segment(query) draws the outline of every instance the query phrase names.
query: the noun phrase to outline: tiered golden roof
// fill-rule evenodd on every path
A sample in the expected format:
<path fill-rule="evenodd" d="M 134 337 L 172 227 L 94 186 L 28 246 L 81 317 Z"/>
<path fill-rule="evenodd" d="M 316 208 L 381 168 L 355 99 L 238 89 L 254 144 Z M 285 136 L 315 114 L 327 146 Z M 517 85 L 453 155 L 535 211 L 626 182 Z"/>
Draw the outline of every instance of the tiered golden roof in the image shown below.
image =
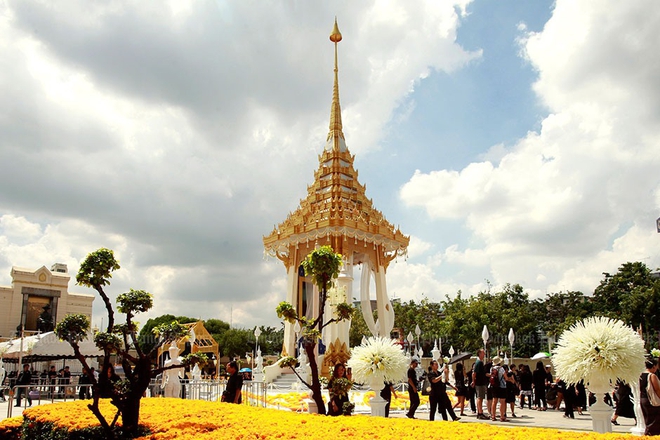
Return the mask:
<path fill-rule="evenodd" d="M 410 239 L 387 221 L 382 213 L 373 206 L 372 200 L 366 197 L 366 187 L 358 182 L 358 174 L 354 167 L 354 158 L 346 146 L 342 125 L 338 81 L 337 44 L 342 38 L 336 20 L 330 39 L 335 45 L 334 82 L 329 131 L 325 148 L 319 159 L 319 168 L 314 174 L 314 183 L 308 187 L 307 197 L 301 200 L 298 208 L 287 216 L 286 220 L 275 227 L 271 233 L 263 238 L 266 253 L 282 260 L 287 267 L 298 265 L 316 245 L 330 244 L 335 251 L 345 255 L 351 252 L 357 265 L 367 255 L 374 264 L 386 266 L 397 256 L 405 254 Z"/>

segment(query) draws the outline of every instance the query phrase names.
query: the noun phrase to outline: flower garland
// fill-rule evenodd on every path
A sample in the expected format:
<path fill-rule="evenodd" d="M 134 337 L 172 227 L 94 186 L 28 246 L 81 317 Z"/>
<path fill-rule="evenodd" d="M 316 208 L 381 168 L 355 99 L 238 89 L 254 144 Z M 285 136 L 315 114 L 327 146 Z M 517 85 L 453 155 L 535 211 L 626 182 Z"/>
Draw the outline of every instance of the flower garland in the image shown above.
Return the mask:
<path fill-rule="evenodd" d="M 388 338 L 372 337 L 366 340 L 364 344 L 352 349 L 351 357 L 347 364 L 352 370 L 354 380 L 359 383 L 382 383 L 386 382 L 397 383 L 405 378 L 408 366 L 408 360 L 398 344 Z"/>
<path fill-rule="evenodd" d="M 589 383 L 607 386 L 619 379 L 623 380 L 628 383 L 635 383 L 644 369 L 644 359 L 645 353 L 644 342 L 634 330 L 618 320 L 601 317 L 592 317 L 576 323 L 569 329 L 562 334 L 553 353 L 552 360 L 557 375 L 568 383 L 578 383 L 581 379 Z"/>

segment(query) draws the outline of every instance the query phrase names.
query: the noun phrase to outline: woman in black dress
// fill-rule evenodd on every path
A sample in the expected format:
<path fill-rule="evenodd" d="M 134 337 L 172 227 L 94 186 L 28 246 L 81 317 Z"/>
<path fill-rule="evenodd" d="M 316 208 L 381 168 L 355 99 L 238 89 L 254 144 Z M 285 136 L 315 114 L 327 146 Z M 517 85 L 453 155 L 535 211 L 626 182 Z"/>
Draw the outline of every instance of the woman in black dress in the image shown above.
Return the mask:
<path fill-rule="evenodd" d="M 530 410 L 532 407 L 532 383 L 533 379 L 532 374 L 528 365 L 523 365 L 520 369 L 519 379 L 520 391 L 520 409 L 524 408 L 525 404 L 525 400 L 527 396 L 527 403 Z"/>
<path fill-rule="evenodd" d="M 639 380 L 640 392 L 640 401 L 642 413 L 645 421 L 646 427 L 645 435 L 660 435 L 660 406 L 654 406 L 650 403 L 646 389 L 649 381 L 651 381 L 657 395 L 660 395 L 660 381 L 656 375 L 658 368 L 658 359 L 650 359 L 646 361 L 646 371 L 642 373 Z"/>
<path fill-rule="evenodd" d="M 467 383 L 463 365 L 462 363 L 458 363 L 454 371 L 456 392 L 455 395 L 458 401 L 453 408 L 460 408 L 460 416 L 464 416 L 464 412 L 465 400 L 468 394 Z"/>
<path fill-rule="evenodd" d="M 633 403 L 631 399 L 632 397 L 632 391 L 630 386 L 626 383 L 618 379 L 617 381 L 614 393 L 614 397 L 616 401 L 616 407 L 615 412 L 611 420 L 612 424 L 616 425 L 620 424 L 617 421 L 618 417 L 632 418 L 636 420 Z"/>
<path fill-rule="evenodd" d="M 343 403 L 349 402 L 348 391 L 342 395 L 338 395 L 333 392 L 334 381 L 340 378 L 351 380 L 351 376 L 347 374 L 346 366 L 342 363 L 337 363 L 334 368 L 332 376 L 328 382 L 328 386 L 330 397 L 327 414 L 330 416 L 338 416 L 343 414 Z"/>
<path fill-rule="evenodd" d="M 547 408 L 546 395 L 546 384 L 547 374 L 541 361 L 538 361 L 535 369 L 532 376 L 532 381 L 534 389 L 534 395 L 535 409 L 542 411 L 545 411 Z"/>

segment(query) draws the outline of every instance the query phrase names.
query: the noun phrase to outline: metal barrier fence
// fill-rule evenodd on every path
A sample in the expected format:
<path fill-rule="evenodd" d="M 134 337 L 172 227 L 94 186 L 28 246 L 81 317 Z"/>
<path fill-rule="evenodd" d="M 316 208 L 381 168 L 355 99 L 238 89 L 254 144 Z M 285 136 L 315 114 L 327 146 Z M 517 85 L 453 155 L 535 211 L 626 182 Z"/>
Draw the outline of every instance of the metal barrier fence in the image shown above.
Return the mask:
<path fill-rule="evenodd" d="M 21 397 L 21 408 L 25 409 L 34 402 L 40 404 L 44 401 L 56 402 L 78 400 L 82 397 L 91 397 L 91 385 L 62 384 L 53 385 L 47 384 L 29 385 L 16 385 L 10 388 L 5 388 L 10 391 L 5 393 L 8 403 L 7 418 L 12 417 L 15 399 L 20 389 Z M 184 399 L 211 401 L 220 401 L 226 386 L 226 381 L 210 380 L 186 380 L 181 382 L 182 387 L 180 397 Z M 244 381 L 242 389 L 242 405 L 266 407 L 266 386 L 264 382 Z M 154 397 L 162 396 L 160 381 L 152 380 L 146 395 Z"/>
<path fill-rule="evenodd" d="M 15 385 L 11 388 L 7 387 L 9 391 L 5 393 L 8 402 L 7 417 L 12 417 L 14 405 L 14 401 L 19 392 L 21 400 L 20 405 L 23 409 L 32 405 L 33 401 L 40 405 L 44 401 L 49 401 L 52 403 L 56 401 L 67 401 L 76 400 L 79 396 L 79 387 L 65 383 L 52 385 L 48 384 L 30 385 Z M 91 396 L 91 386 L 90 391 Z"/>

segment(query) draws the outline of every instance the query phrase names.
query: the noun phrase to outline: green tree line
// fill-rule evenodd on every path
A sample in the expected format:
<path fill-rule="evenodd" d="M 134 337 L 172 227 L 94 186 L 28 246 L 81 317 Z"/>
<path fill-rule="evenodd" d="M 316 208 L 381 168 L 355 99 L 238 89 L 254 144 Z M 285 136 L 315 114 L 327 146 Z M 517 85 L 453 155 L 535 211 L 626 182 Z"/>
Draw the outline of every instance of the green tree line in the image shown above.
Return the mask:
<path fill-rule="evenodd" d="M 482 335 L 483 325 L 487 326 L 489 334 L 488 349 L 491 353 L 502 351 L 510 353 L 509 330 L 514 329 L 514 356 L 527 357 L 549 349 L 548 341 L 556 341 L 562 332 L 581 319 L 596 315 L 616 318 L 641 331 L 649 349 L 660 345 L 660 318 L 658 314 L 660 303 L 660 280 L 643 262 L 629 262 L 620 266 L 616 274 L 603 273 L 604 277 L 590 296 L 575 290 L 547 294 L 544 298 L 531 299 L 520 284 L 508 284 L 498 291 L 487 290 L 467 298 L 459 291 L 455 297 L 446 296 L 444 301 L 432 302 L 425 298 L 420 301 L 394 302 L 395 322 L 394 327 L 402 331 L 404 343 L 408 334 L 413 334 L 415 350 L 417 341 L 415 329 L 418 324 L 421 330 L 420 343 L 425 354 L 429 356 L 436 340 L 442 340 L 442 352 L 446 356 L 451 345 L 455 351 L 474 351 L 483 346 Z M 370 334 L 360 312 L 356 313 L 351 325 L 350 340 L 351 346 L 359 345 L 362 337 Z"/>

